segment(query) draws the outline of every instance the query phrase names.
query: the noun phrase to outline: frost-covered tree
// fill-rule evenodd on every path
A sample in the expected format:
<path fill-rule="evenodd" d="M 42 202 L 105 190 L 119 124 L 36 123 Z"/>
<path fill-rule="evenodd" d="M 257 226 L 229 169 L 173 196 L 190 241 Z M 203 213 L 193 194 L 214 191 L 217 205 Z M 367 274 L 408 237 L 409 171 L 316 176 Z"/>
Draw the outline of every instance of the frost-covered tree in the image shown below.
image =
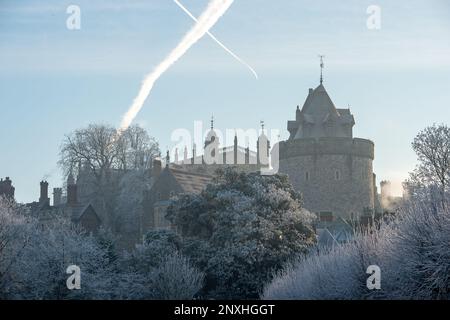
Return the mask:
<path fill-rule="evenodd" d="M 182 252 L 189 256 L 198 267 L 206 272 L 206 286 L 203 294 L 208 297 L 221 298 L 256 298 L 265 282 L 269 280 L 273 271 L 280 269 L 284 262 L 294 255 L 304 254 L 311 245 L 315 243 L 315 235 L 311 224 L 315 217 L 301 207 L 301 197 L 290 185 L 286 176 L 279 175 L 271 176 L 262 176 L 258 174 L 238 173 L 232 170 L 218 171 L 218 178 L 199 195 L 188 194 L 180 196 L 168 209 L 167 217 L 176 227 L 183 239 Z"/>
<path fill-rule="evenodd" d="M 145 129 L 137 125 L 132 125 L 122 132 L 120 143 L 118 159 L 119 159 L 119 168 L 124 170 L 131 169 L 147 170 L 152 168 L 152 162 L 154 158 L 160 156 L 159 146 L 155 139 L 149 135 Z"/>
<path fill-rule="evenodd" d="M 13 201 L 2 196 L 0 196 L 0 299 L 8 298 L 8 294 L 12 289 L 14 278 L 12 275 L 12 271 L 14 265 L 23 253 L 24 249 L 29 244 L 29 238 L 28 233 L 33 227 L 33 220 L 22 214 L 23 208 L 19 206 Z"/>
<path fill-rule="evenodd" d="M 26 299 L 68 299 L 72 298 L 87 299 L 110 298 L 110 283 L 114 278 L 107 251 L 100 247 L 94 238 L 85 234 L 80 228 L 61 218 L 53 222 L 44 224 L 37 221 L 33 222 L 35 227 L 27 232 L 29 240 L 21 254 L 12 267 L 11 272 L 14 279 L 14 287 L 11 293 L 13 298 Z M 66 272 L 69 265 L 75 265 L 81 268 L 81 290 L 67 290 L 66 281 L 69 276 Z"/>
<path fill-rule="evenodd" d="M 420 197 L 422 201 L 427 201 L 434 204 L 442 204 L 443 199 L 450 197 L 450 128 L 444 124 L 438 125 L 434 125 L 426 128 L 419 132 L 412 143 L 412 147 L 417 155 L 419 163 L 408 179 L 405 184 L 410 196 L 416 200 Z"/>

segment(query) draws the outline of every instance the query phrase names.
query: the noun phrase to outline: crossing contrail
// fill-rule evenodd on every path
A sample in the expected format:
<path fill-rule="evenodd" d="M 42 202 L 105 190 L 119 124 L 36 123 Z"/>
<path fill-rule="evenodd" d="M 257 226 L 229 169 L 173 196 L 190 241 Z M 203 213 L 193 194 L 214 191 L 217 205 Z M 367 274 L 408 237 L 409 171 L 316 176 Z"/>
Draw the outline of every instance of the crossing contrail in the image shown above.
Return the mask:
<path fill-rule="evenodd" d="M 158 66 L 149 74 L 145 78 L 138 93 L 129 109 L 123 117 L 120 125 L 119 132 L 121 132 L 127 129 L 141 109 L 144 103 L 155 83 L 160 77 L 164 73 L 179 59 L 188 51 L 190 47 L 196 43 L 200 39 L 208 32 L 228 9 L 234 1 L 232 0 L 211 0 L 203 13 L 201 14 L 196 23 L 183 38 L 180 42 Z"/>
<path fill-rule="evenodd" d="M 255 70 L 247 63 L 239 57 L 229 49 L 219 40 L 212 34 L 209 31 L 205 33 L 227 52 L 239 62 L 245 66 L 252 72 L 256 79 L 258 79 L 258 76 Z M 192 19 L 196 22 L 198 22 L 198 21 L 195 16 L 193 16 L 189 10 L 181 4 L 178 0 L 174 0 L 175 3 Z"/>

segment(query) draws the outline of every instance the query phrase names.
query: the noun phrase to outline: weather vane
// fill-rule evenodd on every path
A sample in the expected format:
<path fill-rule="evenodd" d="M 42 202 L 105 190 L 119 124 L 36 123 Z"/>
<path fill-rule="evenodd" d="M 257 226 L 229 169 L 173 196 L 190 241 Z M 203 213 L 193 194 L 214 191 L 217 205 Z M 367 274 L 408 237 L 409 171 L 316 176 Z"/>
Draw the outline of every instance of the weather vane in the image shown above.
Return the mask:
<path fill-rule="evenodd" d="M 320 84 L 324 83 L 323 82 L 323 75 L 322 71 L 323 72 L 324 65 L 323 58 L 326 56 L 322 55 L 318 55 L 318 56 L 320 59 L 320 66 L 321 70 L 320 79 Z"/>

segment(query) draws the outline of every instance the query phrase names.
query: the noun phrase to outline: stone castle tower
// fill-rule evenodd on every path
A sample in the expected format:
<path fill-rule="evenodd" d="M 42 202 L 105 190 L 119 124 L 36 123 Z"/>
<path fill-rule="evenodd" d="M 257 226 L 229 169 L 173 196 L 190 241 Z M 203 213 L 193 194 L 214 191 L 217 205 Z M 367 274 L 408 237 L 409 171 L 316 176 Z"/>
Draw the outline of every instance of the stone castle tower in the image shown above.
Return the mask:
<path fill-rule="evenodd" d="M 289 140 L 280 142 L 279 149 L 279 171 L 288 175 L 291 182 L 295 188 L 303 194 L 304 207 L 309 210 L 318 214 L 321 221 L 331 221 L 339 217 L 349 220 L 354 220 L 373 215 L 377 200 L 376 195 L 375 177 L 372 164 L 374 157 L 374 143 L 370 140 L 353 137 L 352 129 L 355 123 L 354 118 L 349 109 L 336 108 L 323 85 L 321 76 L 320 85 L 314 89 L 310 89 L 302 110 L 297 106 L 295 121 L 288 121 L 287 128 L 290 134 Z"/>

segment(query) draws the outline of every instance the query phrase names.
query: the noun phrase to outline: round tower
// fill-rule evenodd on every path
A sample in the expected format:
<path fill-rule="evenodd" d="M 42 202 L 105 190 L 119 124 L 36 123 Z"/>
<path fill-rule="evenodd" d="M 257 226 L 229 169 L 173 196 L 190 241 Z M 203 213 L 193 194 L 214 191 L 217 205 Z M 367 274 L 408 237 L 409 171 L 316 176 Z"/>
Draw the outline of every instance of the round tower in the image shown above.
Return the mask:
<path fill-rule="evenodd" d="M 355 123 L 353 116 L 349 109 L 339 109 L 335 107 L 322 82 L 316 89 L 310 89 L 305 102 L 301 110 L 297 107 L 296 114 L 296 120 L 288 122 L 289 139 L 279 143 L 279 154 L 280 172 L 288 175 L 291 182 L 296 189 L 302 193 L 305 208 L 317 214 L 323 222 L 338 219 L 355 220 L 373 213 L 375 204 L 375 196 L 373 167 L 374 151 L 374 143 L 368 139 L 353 138 L 352 129 Z"/>

